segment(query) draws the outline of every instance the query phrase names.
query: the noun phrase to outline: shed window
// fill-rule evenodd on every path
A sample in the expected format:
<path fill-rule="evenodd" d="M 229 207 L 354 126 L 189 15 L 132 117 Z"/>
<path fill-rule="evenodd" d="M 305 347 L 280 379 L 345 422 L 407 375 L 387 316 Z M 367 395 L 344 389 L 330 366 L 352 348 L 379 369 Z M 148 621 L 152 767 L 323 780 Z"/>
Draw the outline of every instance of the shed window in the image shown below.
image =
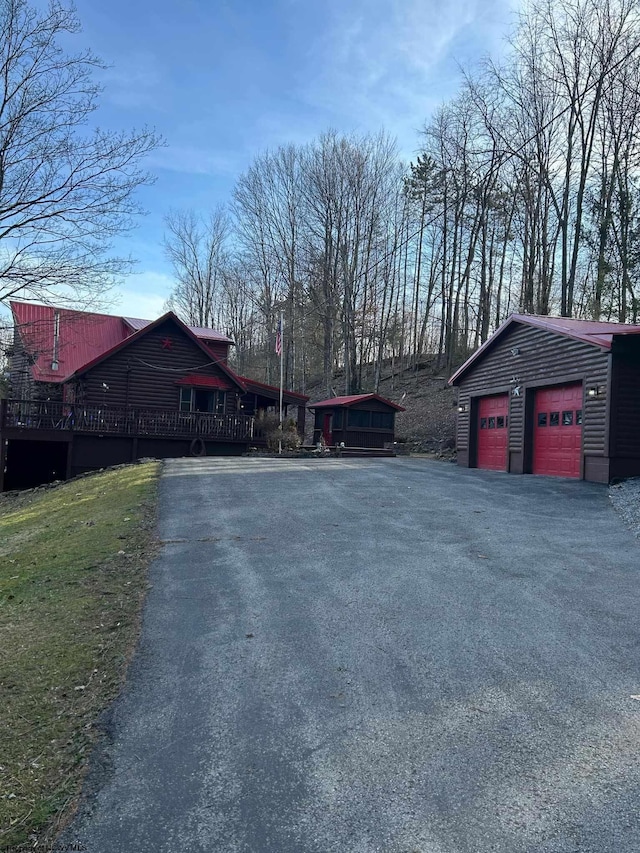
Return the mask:
<path fill-rule="evenodd" d="M 392 430 L 393 428 L 393 413 L 387 412 L 371 412 L 371 427 L 374 428 Z"/>
<path fill-rule="evenodd" d="M 335 409 L 333 412 L 333 429 L 341 429 L 343 420 L 343 409 Z"/>
<path fill-rule="evenodd" d="M 367 411 L 352 409 L 348 409 L 348 426 L 352 427 L 367 428 L 371 426 L 371 412 Z"/>

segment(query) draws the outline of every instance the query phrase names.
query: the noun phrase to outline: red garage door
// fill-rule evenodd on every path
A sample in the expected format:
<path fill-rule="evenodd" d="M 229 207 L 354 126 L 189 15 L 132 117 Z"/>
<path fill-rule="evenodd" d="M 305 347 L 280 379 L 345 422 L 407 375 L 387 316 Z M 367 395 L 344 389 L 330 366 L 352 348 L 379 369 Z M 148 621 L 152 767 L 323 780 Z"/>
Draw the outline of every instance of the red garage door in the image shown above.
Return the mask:
<path fill-rule="evenodd" d="M 508 394 L 489 397 L 479 399 L 478 414 L 477 468 L 506 471 L 507 466 L 508 405 L 510 400 Z"/>
<path fill-rule="evenodd" d="M 582 410 L 583 398 L 582 383 L 537 390 L 535 395 L 534 414 L 534 434 L 533 473 L 556 476 L 577 478 L 581 477 L 582 433 Z"/>

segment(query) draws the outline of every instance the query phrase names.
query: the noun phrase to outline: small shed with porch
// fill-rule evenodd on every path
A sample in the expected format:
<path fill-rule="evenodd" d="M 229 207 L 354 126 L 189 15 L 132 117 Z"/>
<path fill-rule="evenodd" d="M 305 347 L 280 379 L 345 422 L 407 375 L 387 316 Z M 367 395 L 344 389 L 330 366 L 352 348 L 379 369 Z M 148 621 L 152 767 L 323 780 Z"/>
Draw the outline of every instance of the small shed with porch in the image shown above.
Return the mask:
<path fill-rule="evenodd" d="M 348 448 L 375 448 L 382 449 L 394 441 L 396 412 L 405 411 L 403 407 L 374 393 L 336 397 L 310 404 L 309 409 L 315 413 L 313 441 L 315 445 L 322 440 L 328 446 L 337 446 L 343 444 Z"/>

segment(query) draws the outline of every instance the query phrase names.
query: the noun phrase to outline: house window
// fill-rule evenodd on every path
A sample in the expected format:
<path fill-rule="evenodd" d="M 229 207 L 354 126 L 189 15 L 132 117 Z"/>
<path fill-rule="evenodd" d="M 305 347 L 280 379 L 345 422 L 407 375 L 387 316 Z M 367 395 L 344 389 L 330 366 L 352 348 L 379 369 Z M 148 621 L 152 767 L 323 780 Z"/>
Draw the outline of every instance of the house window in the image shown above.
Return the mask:
<path fill-rule="evenodd" d="M 225 410 L 225 392 L 207 389 L 191 388 L 181 388 L 180 393 L 179 410 L 182 412 L 197 412 L 206 413 L 223 414 Z"/>
<path fill-rule="evenodd" d="M 192 409 L 192 388 L 180 388 L 180 397 L 179 410 L 182 412 L 190 412 Z"/>

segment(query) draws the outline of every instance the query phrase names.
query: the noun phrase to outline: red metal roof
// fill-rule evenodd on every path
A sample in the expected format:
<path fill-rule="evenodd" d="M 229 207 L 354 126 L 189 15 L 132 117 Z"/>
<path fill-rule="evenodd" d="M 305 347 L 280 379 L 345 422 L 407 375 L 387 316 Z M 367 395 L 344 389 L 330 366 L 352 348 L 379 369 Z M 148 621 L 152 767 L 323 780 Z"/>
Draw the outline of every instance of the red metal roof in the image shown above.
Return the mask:
<path fill-rule="evenodd" d="M 176 385 L 195 387 L 210 388 L 222 390 L 229 390 L 232 386 L 219 377 L 213 377 L 195 374 L 190 374 L 176 381 Z"/>
<path fill-rule="evenodd" d="M 197 337 L 203 340 L 208 340 L 219 341 L 233 344 L 233 340 L 220 332 L 215 330 L 201 327 L 188 326 L 191 332 Z M 123 317 L 124 322 L 128 324 L 133 331 L 138 331 L 150 324 L 153 321 L 137 318 Z"/>
<path fill-rule="evenodd" d="M 538 315 L 512 314 L 494 333 L 453 375 L 449 380 L 449 384 L 455 384 L 477 359 L 501 337 L 512 324 L 517 323 L 533 326 L 554 333 L 563 335 L 600 348 L 605 350 L 611 348 L 614 337 L 621 335 L 640 335 L 640 325 L 636 325 L 599 321 L 581 320 L 569 318 Z"/>
<path fill-rule="evenodd" d="M 121 317 L 72 310 L 28 303 L 12 302 L 11 307 L 15 324 L 18 329 L 26 350 L 36 359 L 32 367 L 32 375 L 35 380 L 50 382 L 62 382 L 83 365 L 127 338 L 130 333 Z M 51 368 L 54 360 L 56 317 L 58 317 L 57 369 Z"/>
<path fill-rule="evenodd" d="M 197 337 L 204 340 L 211 340 L 227 342 L 231 344 L 234 343 L 232 339 L 220 332 L 215 330 L 202 327 L 189 326 L 189 328 L 193 333 Z"/>
<path fill-rule="evenodd" d="M 347 407 L 357 403 L 374 399 L 390 406 L 398 411 L 406 411 L 403 407 L 375 393 L 353 395 L 336 397 L 311 404 L 308 408 L 340 407 L 339 406 Z"/>
<path fill-rule="evenodd" d="M 279 387 L 271 385 L 243 376 L 238 376 L 247 386 L 250 391 L 254 389 L 272 392 L 279 395 Z M 291 397 L 299 399 L 302 403 L 306 403 L 310 398 L 306 395 L 297 392 L 293 392 L 285 389 L 283 392 L 283 396 Z"/>
<path fill-rule="evenodd" d="M 513 314 L 511 319 L 578 339 L 588 343 L 595 343 L 599 346 L 610 348 L 614 335 L 640 334 L 640 325 L 635 325 L 602 321 L 596 321 L 538 315 Z"/>
<path fill-rule="evenodd" d="M 25 348 L 36 359 L 31 369 L 33 378 L 38 381 L 63 382 L 76 372 L 125 341 L 131 336 L 153 324 L 149 320 L 80 311 L 30 303 L 11 302 L 11 310 Z M 192 335 L 202 341 L 208 340 L 233 343 L 228 337 L 214 330 L 195 327 L 187 327 Z M 54 351 L 54 335 L 58 315 L 58 369 L 52 369 Z M 232 378 L 237 381 L 234 373 Z"/>

